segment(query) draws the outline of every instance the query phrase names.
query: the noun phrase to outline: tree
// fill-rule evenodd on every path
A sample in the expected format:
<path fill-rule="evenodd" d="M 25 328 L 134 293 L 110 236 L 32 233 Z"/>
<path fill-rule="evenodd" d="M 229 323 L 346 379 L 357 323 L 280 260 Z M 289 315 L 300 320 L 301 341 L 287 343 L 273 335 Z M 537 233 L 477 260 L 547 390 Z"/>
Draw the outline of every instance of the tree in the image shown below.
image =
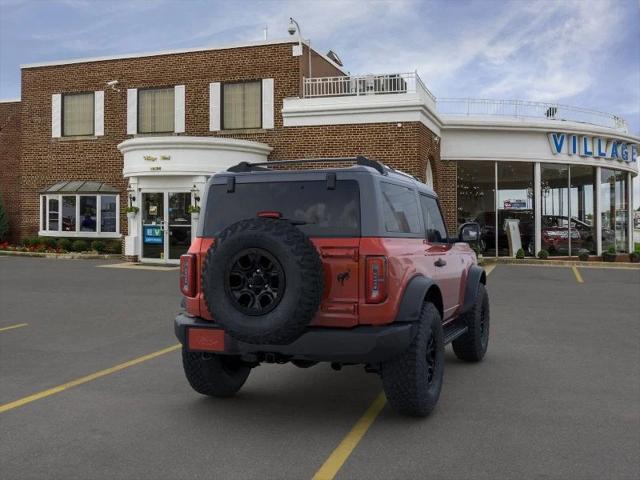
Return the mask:
<path fill-rule="evenodd" d="M 4 208 L 4 205 L 1 194 L 0 196 L 0 242 L 3 242 L 7 240 L 9 235 L 9 224 L 8 217 Z"/>

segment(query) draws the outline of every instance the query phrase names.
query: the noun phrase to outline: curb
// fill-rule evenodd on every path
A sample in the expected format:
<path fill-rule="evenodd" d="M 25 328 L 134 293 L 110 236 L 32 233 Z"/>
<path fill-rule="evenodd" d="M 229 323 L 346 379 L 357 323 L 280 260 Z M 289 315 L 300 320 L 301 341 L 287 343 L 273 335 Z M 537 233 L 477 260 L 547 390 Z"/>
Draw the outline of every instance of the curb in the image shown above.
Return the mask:
<path fill-rule="evenodd" d="M 0 250 L 0 256 L 34 257 L 60 259 L 98 259 L 102 260 L 111 259 L 115 259 L 122 260 L 122 254 L 109 254 L 87 253 L 57 253 L 35 252 L 24 252 L 16 251 Z"/>
<path fill-rule="evenodd" d="M 609 269 L 613 268 L 626 269 L 640 269 L 640 263 L 622 262 L 594 262 L 574 260 L 556 260 L 524 259 L 513 259 L 509 258 L 499 259 L 491 258 L 493 259 L 483 259 L 482 265 L 498 265 L 502 264 L 511 265 L 542 266 L 572 266 L 590 268 L 602 268 Z"/>

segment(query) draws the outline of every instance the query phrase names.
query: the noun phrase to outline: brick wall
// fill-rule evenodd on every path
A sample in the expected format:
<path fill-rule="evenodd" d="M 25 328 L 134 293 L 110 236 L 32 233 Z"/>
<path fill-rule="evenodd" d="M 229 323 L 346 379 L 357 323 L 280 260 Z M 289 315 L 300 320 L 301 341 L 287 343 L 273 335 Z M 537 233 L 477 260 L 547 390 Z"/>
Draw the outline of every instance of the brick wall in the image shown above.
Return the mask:
<path fill-rule="evenodd" d="M 439 157 L 439 145 L 428 128 L 418 122 L 353 125 L 340 125 L 305 127 L 284 127 L 281 112 L 284 97 L 300 96 L 302 68 L 300 58 L 291 56 L 291 44 L 277 44 L 217 50 L 22 69 L 22 77 L 21 140 L 23 173 L 20 183 L 22 214 L 19 220 L 21 236 L 32 235 L 37 232 L 39 215 L 38 194 L 43 188 L 62 180 L 93 180 L 105 182 L 121 189 L 121 210 L 125 208 L 127 183 L 122 176 L 123 159 L 116 145 L 132 136 L 126 134 L 126 89 L 181 85 L 186 85 L 185 124 L 187 136 L 223 136 L 263 142 L 273 147 L 270 158 L 284 159 L 365 155 L 384 162 L 424 180 L 427 160 L 431 159 L 436 179 L 436 190 L 450 191 L 451 172 L 442 166 Z M 209 82 L 238 81 L 263 78 L 274 78 L 275 129 L 209 132 Z M 105 90 L 105 136 L 92 139 L 51 139 L 51 95 L 57 93 L 92 91 Z M 338 75 L 340 71 L 317 55 L 313 63 L 324 61 L 323 74 Z M 119 92 L 106 88 L 106 81 L 117 80 Z M 122 232 L 126 234 L 126 218 L 123 212 L 120 222 Z M 448 203 L 444 207 L 448 218 L 455 207 Z M 318 67 L 314 64 L 314 77 Z M 455 177 L 453 187 L 455 203 Z"/>
<path fill-rule="evenodd" d="M 19 192 L 20 174 L 20 120 L 20 102 L 1 102 L 0 107 L 0 191 L 9 222 L 10 234 L 10 240 L 15 240 L 18 231 L 20 204 Z"/>

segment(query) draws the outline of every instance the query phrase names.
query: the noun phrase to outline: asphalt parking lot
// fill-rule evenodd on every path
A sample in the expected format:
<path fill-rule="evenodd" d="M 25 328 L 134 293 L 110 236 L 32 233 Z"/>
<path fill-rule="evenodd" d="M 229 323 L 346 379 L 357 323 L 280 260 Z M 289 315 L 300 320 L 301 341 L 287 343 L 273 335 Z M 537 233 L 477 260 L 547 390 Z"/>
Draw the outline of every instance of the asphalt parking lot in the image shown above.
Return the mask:
<path fill-rule="evenodd" d="M 255 369 L 238 397 L 224 400 L 203 398 L 191 390 L 184 378 L 172 328 L 172 319 L 178 309 L 177 270 L 164 271 L 98 268 L 106 262 L 0 257 L 0 476 L 5 479 L 174 479 L 181 478 L 312 479 L 381 392 L 379 379 L 355 366 L 334 373 L 326 364 L 307 369 L 269 364 Z M 490 479 L 505 478 L 640 479 L 640 270 L 580 268 L 577 277 L 572 268 L 498 265 L 489 277 L 492 313 L 492 333 L 488 355 L 483 364 L 462 364 L 448 351 L 443 392 L 434 414 L 426 419 L 404 419 L 385 406 L 353 450 L 346 450 L 347 457 L 335 479 Z"/>

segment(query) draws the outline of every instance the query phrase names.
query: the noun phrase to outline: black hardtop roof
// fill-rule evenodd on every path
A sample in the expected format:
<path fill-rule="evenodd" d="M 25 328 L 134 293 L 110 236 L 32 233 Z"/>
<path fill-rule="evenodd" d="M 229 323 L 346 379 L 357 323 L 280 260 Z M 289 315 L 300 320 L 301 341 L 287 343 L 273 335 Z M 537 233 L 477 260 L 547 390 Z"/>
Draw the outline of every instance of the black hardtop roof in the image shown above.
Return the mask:
<path fill-rule="evenodd" d="M 280 181 L 292 181 L 297 180 L 310 181 L 325 180 L 329 174 L 341 172 L 363 175 L 369 175 L 391 180 L 395 183 L 402 183 L 435 196 L 434 190 L 413 176 L 388 166 L 380 162 L 360 156 L 359 157 L 339 158 L 302 159 L 294 160 L 277 160 L 255 163 L 242 162 L 224 171 L 217 173 L 212 178 L 212 183 L 225 183 L 230 176 L 244 179 L 251 178 L 257 181 L 274 181 L 276 176 Z M 344 167 L 300 168 L 295 168 L 295 164 L 305 164 L 335 162 L 345 163 L 353 161 L 355 165 Z M 294 168 L 272 169 L 268 165 L 290 165 Z"/>

